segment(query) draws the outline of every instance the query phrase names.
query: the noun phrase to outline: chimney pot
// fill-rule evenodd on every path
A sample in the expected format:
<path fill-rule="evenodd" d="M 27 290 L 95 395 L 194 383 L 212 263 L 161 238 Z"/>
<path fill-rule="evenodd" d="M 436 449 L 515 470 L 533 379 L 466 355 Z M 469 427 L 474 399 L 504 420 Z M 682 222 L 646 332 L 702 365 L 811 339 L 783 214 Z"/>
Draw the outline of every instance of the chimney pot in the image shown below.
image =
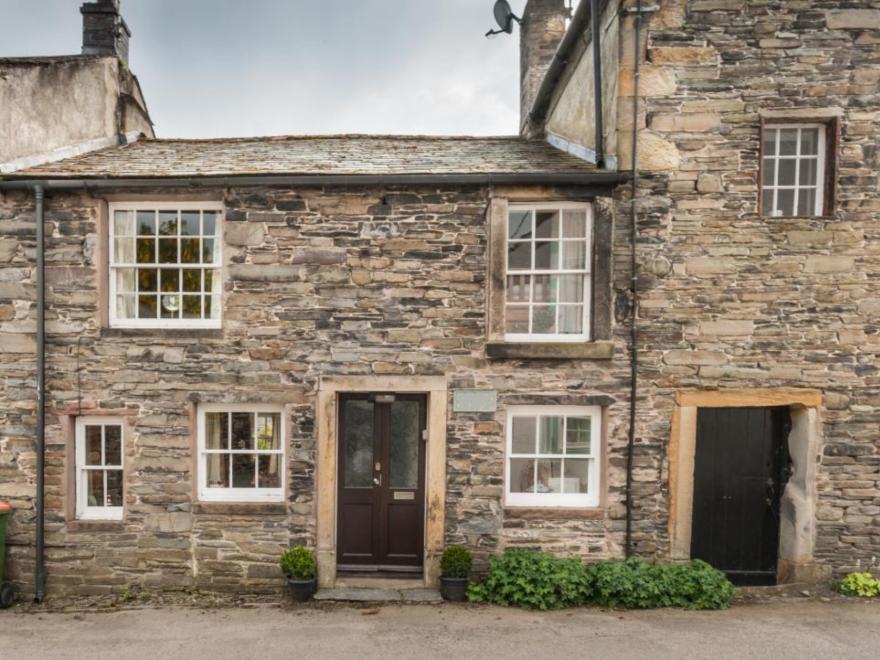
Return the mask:
<path fill-rule="evenodd" d="M 570 12 L 563 0 L 528 0 L 523 13 L 520 38 L 520 72 L 521 130 L 528 133 L 529 115 L 539 88 L 566 30 L 566 19 L 570 17 Z"/>
<path fill-rule="evenodd" d="M 83 19 L 83 35 L 82 54 L 91 55 L 115 56 L 126 64 L 128 63 L 130 31 L 120 13 L 120 0 L 99 0 L 85 3 L 80 8 Z"/>

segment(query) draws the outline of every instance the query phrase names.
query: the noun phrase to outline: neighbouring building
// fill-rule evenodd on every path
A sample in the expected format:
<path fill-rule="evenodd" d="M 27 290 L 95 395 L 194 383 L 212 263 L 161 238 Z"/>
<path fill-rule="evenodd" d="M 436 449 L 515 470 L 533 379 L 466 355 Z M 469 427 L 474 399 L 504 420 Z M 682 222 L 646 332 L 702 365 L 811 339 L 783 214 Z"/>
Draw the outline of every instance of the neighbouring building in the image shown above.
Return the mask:
<path fill-rule="evenodd" d="M 17 506 L 10 533 L 10 574 L 24 590 L 34 581 L 41 505 L 48 594 L 102 594 L 134 589 L 280 590 L 279 551 L 295 542 L 316 548 L 322 587 L 344 574 L 404 572 L 434 586 L 443 545 L 464 543 L 476 553 L 478 571 L 504 547 L 534 547 L 590 560 L 631 554 L 664 560 L 703 557 L 743 584 L 814 580 L 857 567 L 872 569 L 880 552 L 880 291 L 880 179 L 880 2 L 737 0 L 581 1 L 570 17 L 563 0 L 528 0 L 522 23 L 522 135 L 507 138 L 351 136 L 186 140 L 143 139 L 17 169 L 0 177 L 0 495 Z M 38 217 L 45 227 L 45 463 L 40 496 L 39 317 Z M 20 118 L 21 132 L 41 130 Z"/>

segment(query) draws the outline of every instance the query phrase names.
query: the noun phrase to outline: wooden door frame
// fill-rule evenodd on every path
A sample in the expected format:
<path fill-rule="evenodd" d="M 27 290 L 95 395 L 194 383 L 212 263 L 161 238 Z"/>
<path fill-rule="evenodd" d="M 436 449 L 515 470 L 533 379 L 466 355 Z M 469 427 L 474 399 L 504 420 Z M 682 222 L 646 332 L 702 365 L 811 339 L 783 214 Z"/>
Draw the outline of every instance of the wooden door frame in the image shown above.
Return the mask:
<path fill-rule="evenodd" d="M 425 460 L 425 506 L 423 582 L 427 588 L 439 587 L 439 560 L 443 549 L 445 522 L 446 469 L 447 382 L 445 376 L 327 376 L 320 379 L 317 394 L 317 450 L 315 487 L 317 542 L 318 580 L 320 588 L 334 588 L 336 581 L 337 496 L 338 406 L 338 394 L 345 393 L 380 392 L 425 394 L 427 399 L 427 426 L 428 436 Z"/>
<path fill-rule="evenodd" d="M 822 404 L 822 394 L 819 390 L 792 388 L 765 389 L 685 390 L 676 393 L 671 422 L 671 435 L 668 450 L 669 472 L 669 514 L 668 527 L 671 560 L 690 560 L 694 481 L 694 465 L 697 437 L 697 413 L 699 408 L 763 407 L 787 406 L 791 415 L 791 429 L 788 440 L 790 456 L 794 470 L 785 488 L 781 503 L 778 582 L 813 581 L 820 578 L 813 556 L 815 540 L 816 477 L 821 446 L 819 411 Z"/>

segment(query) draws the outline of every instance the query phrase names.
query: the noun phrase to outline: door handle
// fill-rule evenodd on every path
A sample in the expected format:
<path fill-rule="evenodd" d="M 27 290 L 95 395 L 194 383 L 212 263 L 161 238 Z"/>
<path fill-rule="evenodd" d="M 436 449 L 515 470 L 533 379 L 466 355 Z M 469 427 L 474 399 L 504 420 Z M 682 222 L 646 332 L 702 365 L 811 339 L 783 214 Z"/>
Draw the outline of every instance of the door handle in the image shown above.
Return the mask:
<path fill-rule="evenodd" d="M 378 477 L 374 477 L 373 480 L 374 485 L 378 486 L 382 486 L 382 482 L 381 473 Z"/>

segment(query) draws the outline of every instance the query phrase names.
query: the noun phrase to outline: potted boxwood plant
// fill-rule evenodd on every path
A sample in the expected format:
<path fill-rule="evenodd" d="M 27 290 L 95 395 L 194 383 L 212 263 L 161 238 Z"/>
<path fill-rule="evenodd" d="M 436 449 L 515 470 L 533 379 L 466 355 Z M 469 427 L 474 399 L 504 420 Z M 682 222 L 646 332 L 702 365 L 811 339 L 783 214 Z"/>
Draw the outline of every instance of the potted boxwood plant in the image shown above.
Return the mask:
<path fill-rule="evenodd" d="M 465 601 L 472 561 L 471 552 L 464 547 L 456 545 L 446 547 L 441 557 L 441 594 L 446 601 L 461 602 Z"/>
<path fill-rule="evenodd" d="M 281 569 L 288 578 L 288 585 L 292 599 L 296 602 L 304 602 L 310 599 L 315 593 L 317 584 L 316 577 L 317 569 L 315 557 L 313 551 L 301 545 L 297 545 L 284 551 L 280 558 Z"/>

